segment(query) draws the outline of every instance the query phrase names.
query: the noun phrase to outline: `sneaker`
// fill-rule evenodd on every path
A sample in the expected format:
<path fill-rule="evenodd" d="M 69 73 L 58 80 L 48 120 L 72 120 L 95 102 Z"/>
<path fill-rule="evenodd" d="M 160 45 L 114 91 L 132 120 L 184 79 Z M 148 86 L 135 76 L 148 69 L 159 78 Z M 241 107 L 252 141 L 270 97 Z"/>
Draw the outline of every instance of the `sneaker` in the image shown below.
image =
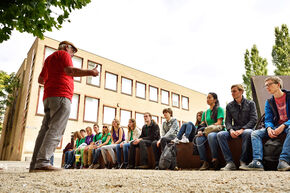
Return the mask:
<path fill-rule="evenodd" d="M 176 138 L 171 141 L 174 143 L 175 143 L 179 144 L 180 140 L 176 137 Z"/>
<path fill-rule="evenodd" d="M 211 165 L 211 169 L 215 170 L 219 170 L 220 169 L 219 164 L 219 160 L 215 159 L 217 160 L 214 160 L 212 161 L 210 167 Z"/>
<path fill-rule="evenodd" d="M 240 168 L 246 167 L 246 163 L 242 161 L 240 161 L 240 164 L 239 169 L 242 169 Z"/>
<path fill-rule="evenodd" d="M 183 135 L 182 139 L 179 141 L 182 143 L 189 143 L 189 139 L 185 136 Z"/>
<path fill-rule="evenodd" d="M 278 163 L 277 170 L 280 171 L 290 171 L 290 166 L 287 162 L 283 160 L 279 160 L 279 165 Z"/>
<path fill-rule="evenodd" d="M 236 165 L 232 162 L 228 162 L 225 167 L 221 168 L 222 171 L 229 171 L 236 170 Z"/>
<path fill-rule="evenodd" d="M 155 168 L 155 170 L 159 170 L 159 166 L 157 165 Z"/>
<path fill-rule="evenodd" d="M 100 167 L 100 164 L 96 163 L 98 164 L 94 164 L 94 167 L 92 168 L 97 169 Z"/>
<path fill-rule="evenodd" d="M 264 171 L 264 167 L 261 161 L 257 160 L 253 160 L 249 165 L 243 166 L 245 167 L 240 166 L 240 169 L 250 171 Z"/>
<path fill-rule="evenodd" d="M 200 166 L 202 167 L 198 169 L 202 171 L 204 170 L 208 170 L 209 168 L 209 163 L 206 161 L 204 161 L 202 166 Z"/>
<path fill-rule="evenodd" d="M 128 165 L 129 164 L 123 163 L 120 167 L 120 169 L 126 169 Z"/>
<path fill-rule="evenodd" d="M 89 169 L 94 169 L 94 164 L 91 164 L 89 167 Z"/>

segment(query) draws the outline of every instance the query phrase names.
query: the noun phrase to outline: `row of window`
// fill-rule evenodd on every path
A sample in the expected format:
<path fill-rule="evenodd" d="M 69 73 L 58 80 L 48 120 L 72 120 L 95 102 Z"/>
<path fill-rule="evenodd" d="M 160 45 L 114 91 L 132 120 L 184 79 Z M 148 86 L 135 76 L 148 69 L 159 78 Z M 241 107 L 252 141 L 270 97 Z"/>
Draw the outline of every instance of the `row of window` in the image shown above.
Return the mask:
<path fill-rule="evenodd" d="M 98 123 L 99 105 L 99 99 L 86 96 L 85 95 L 83 121 L 86 122 Z M 113 119 L 116 117 L 117 109 L 116 107 L 113 107 L 105 105 L 104 104 L 103 109 L 102 124 L 111 124 Z M 78 120 L 78 116 L 80 99 L 80 95 L 78 94 L 74 94 L 72 100 L 71 110 L 69 118 L 71 120 Z M 119 117 L 121 126 L 122 126 L 126 127 L 128 124 L 128 120 L 133 117 L 132 115 L 132 111 L 130 110 L 120 109 Z M 43 96 L 43 90 L 45 89 L 41 86 L 39 89 L 39 93 L 37 109 L 36 115 L 44 115 L 44 109 L 42 100 Z M 144 113 L 139 112 L 135 112 L 136 125 L 141 129 L 144 124 Z M 159 116 L 152 115 L 152 119 L 156 121 L 159 125 Z M 166 120 L 162 117 L 161 118 L 161 122 L 160 123 L 162 123 Z M 179 120 L 179 124 L 181 124 L 180 122 Z"/>
<path fill-rule="evenodd" d="M 111 90 L 117 92 L 118 79 L 118 75 L 110 72 L 105 71 L 105 89 Z M 86 83 L 90 85 L 100 87 L 101 69 L 102 65 L 88 60 L 88 69 L 93 69 L 97 64 L 98 66 L 97 68 L 100 73 L 98 77 L 91 77 L 93 76 L 86 77 Z M 133 96 L 133 80 L 129 78 L 121 76 L 121 93 L 128 95 Z M 135 96 L 142 99 L 146 99 L 146 84 L 138 81 L 136 81 L 135 89 L 136 88 Z M 149 92 L 149 100 L 155 102 L 159 103 L 159 88 L 150 85 L 148 86 Z M 161 96 L 161 103 L 166 105 L 170 105 L 170 92 L 161 88 L 160 92 Z M 173 107 L 180 108 L 180 95 L 176 93 L 171 92 L 171 102 Z M 189 110 L 189 98 L 185 96 L 181 96 L 181 105 L 182 109 Z M 79 57 L 75 56 L 72 58 L 74 66 L 78 68 L 82 68 L 83 59 Z M 56 50 L 47 46 L 45 49 L 45 58 L 51 54 Z M 74 81 L 81 82 L 81 77 L 74 77 Z"/>

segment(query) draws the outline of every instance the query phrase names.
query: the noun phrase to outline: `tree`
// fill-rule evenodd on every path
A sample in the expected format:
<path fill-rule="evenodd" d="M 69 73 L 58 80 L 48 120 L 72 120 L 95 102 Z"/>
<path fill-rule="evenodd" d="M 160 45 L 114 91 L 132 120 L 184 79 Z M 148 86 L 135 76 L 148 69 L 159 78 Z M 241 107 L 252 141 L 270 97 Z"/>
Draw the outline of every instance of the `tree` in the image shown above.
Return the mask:
<path fill-rule="evenodd" d="M 66 21 L 70 21 L 68 18 L 72 10 L 76 9 L 80 9 L 88 4 L 92 0 L 1 0 L 0 3 L 0 44 L 4 41 L 9 39 L 11 34 L 12 30 L 15 29 L 21 32 L 25 32 L 32 33 L 33 35 L 43 39 L 45 31 L 52 31 L 52 28 L 60 29 L 63 22 Z M 59 15 L 56 11 L 62 12 Z"/>
<path fill-rule="evenodd" d="M 260 75 L 267 75 L 267 66 L 268 64 L 266 59 L 259 56 L 259 52 L 255 44 L 254 44 L 251 50 L 251 52 L 250 54 L 248 48 L 244 56 L 245 64 L 245 68 L 246 72 L 243 76 L 243 79 L 245 87 L 246 95 L 248 99 L 252 99 L 251 81 L 251 77 L 253 76 Z"/>
<path fill-rule="evenodd" d="M 273 63 L 276 67 L 276 70 L 273 72 L 277 75 L 290 75 L 290 37 L 288 32 L 288 28 L 286 24 L 282 24 L 281 29 L 280 31 L 279 27 L 277 27 L 275 29 L 275 44 L 273 47 L 272 51 Z"/>
<path fill-rule="evenodd" d="M 18 89 L 20 85 L 20 81 L 19 81 L 18 77 L 16 77 L 15 73 L 11 73 L 10 75 L 3 71 L 0 71 L 0 132 L 2 129 L 3 119 L 3 115 L 4 117 L 6 107 L 10 106 L 12 103 L 15 97 L 15 93 L 16 89 Z"/>

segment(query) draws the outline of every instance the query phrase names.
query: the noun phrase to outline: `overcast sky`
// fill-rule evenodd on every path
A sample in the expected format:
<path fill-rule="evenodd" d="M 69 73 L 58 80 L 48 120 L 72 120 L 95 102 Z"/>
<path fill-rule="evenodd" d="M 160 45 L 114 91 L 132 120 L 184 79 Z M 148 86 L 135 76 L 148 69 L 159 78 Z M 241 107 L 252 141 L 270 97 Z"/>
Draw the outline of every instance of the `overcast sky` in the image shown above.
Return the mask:
<path fill-rule="evenodd" d="M 290 0 L 179 0 L 94 0 L 82 10 L 75 11 L 70 15 L 71 23 L 65 23 L 61 29 L 45 33 L 45 35 L 59 41 L 66 40 L 72 41 L 76 46 L 82 49 L 170 81 L 203 93 L 214 92 L 218 94 L 222 107 L 232 100 L 230 86 L 236 83 L 242 83 L 242 75 L 244 71 L 244 54 L 246 49 L 252 49 L 253 43 L 257 45 L 260 55 L 268 60 L 270 75 L 273 71 L 271 52 L 274 41 L 274 28 L 286 24 L 290 28 Z M 16 72 L 20 66 L 35 39 L 32 35 L 14 31 L 10 39 L 0 45 L 0 69 L 9 72 Z"/>

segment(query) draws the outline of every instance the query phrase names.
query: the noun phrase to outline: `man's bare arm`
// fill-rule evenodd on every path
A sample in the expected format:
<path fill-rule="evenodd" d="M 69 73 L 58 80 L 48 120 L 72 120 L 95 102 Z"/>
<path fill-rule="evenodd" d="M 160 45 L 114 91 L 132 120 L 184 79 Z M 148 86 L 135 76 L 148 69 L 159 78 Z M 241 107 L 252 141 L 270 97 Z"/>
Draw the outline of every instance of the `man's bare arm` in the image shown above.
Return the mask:
<path fill-rule="evenodd" d="M 99 73 L 97 69 L 97 65 L 95 68 L 91 70 L 81 69 L 73 67 L 66 67 L 64 70 L 67 75 L 75 77 L 90 76 L 98 76 Z"/>

